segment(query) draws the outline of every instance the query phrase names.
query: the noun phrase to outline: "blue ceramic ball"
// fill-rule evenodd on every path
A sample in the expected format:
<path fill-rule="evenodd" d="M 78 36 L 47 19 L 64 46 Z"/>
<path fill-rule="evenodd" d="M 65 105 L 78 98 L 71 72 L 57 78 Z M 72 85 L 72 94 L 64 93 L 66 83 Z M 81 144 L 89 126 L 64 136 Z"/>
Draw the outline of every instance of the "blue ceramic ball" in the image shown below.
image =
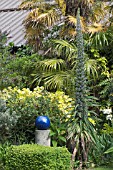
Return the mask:
<path fill-rule="evenodd" d="M 50 119 L 46 116 L 38 116 L 36 119 L 35 124 L 38 130 L 47 130 L 50 126 Z"/>

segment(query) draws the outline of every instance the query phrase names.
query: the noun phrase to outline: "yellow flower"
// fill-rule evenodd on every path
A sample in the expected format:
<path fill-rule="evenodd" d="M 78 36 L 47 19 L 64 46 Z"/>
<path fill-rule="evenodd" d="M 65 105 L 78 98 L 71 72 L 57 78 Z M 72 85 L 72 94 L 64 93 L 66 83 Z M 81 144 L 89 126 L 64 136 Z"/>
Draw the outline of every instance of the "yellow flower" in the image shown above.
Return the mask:
<path fill-rule="evenodd" d="M 96 124 L 94 120 L 92 118 L 88 118 L 90 122 L 94 125 Z"/>

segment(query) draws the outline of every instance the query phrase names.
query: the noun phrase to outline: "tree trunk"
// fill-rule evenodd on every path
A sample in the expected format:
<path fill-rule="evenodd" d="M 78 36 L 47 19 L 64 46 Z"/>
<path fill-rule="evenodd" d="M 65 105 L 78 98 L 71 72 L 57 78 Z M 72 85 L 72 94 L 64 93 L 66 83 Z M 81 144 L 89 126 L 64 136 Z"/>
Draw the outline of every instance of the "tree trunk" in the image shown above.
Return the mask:
<path fill-rule="evenodd" d="M 76 16 L 77 11 L 79 4 L 78 0 L 65 0 L 66 4 L 66 15 L 69 15 Z"/>
<path fill-rule="evenodd" d="M 75 16 L 77 15 L 77 9 L 80 8 L 80 15 L 87 19 L 87 18 L 89 15 L 91 8 L 91 7 L 93 3 L 94 2 L 90 2 L 86 0 L 87 1 L 83 0 L 65 0 L 66 4 L 66 15 L 70 15 Z"/>

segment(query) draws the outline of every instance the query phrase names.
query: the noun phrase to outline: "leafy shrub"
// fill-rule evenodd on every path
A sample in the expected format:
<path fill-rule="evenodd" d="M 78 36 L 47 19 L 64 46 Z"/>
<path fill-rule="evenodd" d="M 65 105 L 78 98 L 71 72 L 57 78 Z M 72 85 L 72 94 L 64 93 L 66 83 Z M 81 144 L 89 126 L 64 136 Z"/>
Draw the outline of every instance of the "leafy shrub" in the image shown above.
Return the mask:
<path fill-rule="evenodd" d="M 0 142 L 2 142 L 2 144 L 5 140 L 7 135 L 7 139 L 11 134 L 9 133 L 11 132 L 11 128 L 16 124 L 19 117 L 16 113 L 15 111 L 11 111 L 11 109 L 9 108 L 7 108 L 6 103 L 3 99 L 0 99 L 0 129 L 1 133 L 0 138 Z"/>
<path fill-rule="evenodd" d="M 102 130 L 103 133 L 107 134 L 111 134 L 113 137 L 113 119 L 112 121 L 112 127 L 108 125 L 110 124 L 105 123 L 104 126 L 104 128 Z"/>
<path fill-rule="evenodd" d="M 70 162 L 70 154 L 67 150 L 66 148 L 57 147 L 53 147 L 39 146 L 35 144 L 31 144 L 33 145 L 27 145 L 13 146 L 7 151 L 6 156 L 6 163 L 5 170 L 20 170 L 18 169 L 27 170 L 56 170 L 54 169 L 61 170 L 69 170 L 71 169 Z"/>
<path fill-rule="evenodd" d="M 14 46 L 13 42 L 8 44 L 10 45 L 6 46 L 7 37 L 5 36 L 7 35 L 4 31 L 3 35 L 0 31 L 0 89 L 3 89 L 9 86 L 15 87 L 16 86 L 20 87 L 21 88 L 25 87 L 29 87 L 32 81 L 32 78 L 31 73 L 33 73 L 35 65 L 40 59 L 41 57 L 37 54 L 33 54 L 32 56 L 33 50 L 28 46 L 23 46 L 23 45 L 19 47 Z"/>
<path fill-rule="evenodd" d="M 113 155 L 109 154 L 107 154 L 107 151 L 105 155 L 105 151 L 112 147 L 113 139 L 111 135 L 107 134 L 102 134 L 98 136 L 98 141 L 97 146 L 98 146 L 97 148 L 94 146 L 90 148 L 89 159 L 89 163 L 93 163 L 92 162 L 99 166 L 110 165 L 112 162 L 113 164 Z"/>
<path fill-rule="evenodd" d="M 0 59 L 0 76 L 1 74 L 0 81 L 0 89 L 7 88 L 8 86 L 12 86 L 13 87 L 18 86 L 20 88 L 26 87 L 30 87 L 31 81 L 32 83 L 32 78 L 31 74 L 33 73 L 34 69 L 35 66 L 34 66 L 37 61 L 39 61 L 40 56 L 39 56 L 36 54 L 30 56 L 26 56 L 20 57 L 16 56 L 16 57 L 12 55 L 8 54 L 4 57 L 1 54 Z"/>

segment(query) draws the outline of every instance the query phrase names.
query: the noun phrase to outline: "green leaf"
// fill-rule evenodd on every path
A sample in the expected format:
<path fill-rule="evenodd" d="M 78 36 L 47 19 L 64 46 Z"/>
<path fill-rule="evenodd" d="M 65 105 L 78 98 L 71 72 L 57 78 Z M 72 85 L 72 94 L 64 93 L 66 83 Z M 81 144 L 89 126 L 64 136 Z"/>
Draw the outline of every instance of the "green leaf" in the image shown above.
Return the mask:
<path fill-rule="evenodd" d="M 50 135 L 48 136 L 53 136 L 57 133 L 53 132 L 50 132 Z"/>
<path fill-rule="evenodd" d="M 113 147 L 110 148 L 106 151 L 103 153 L 107 154 L 113 152 Z"/>
<path fill-rule="evenodd" d="M 59 136 L 59 139 L 65 142 L 66 142 L 66 138 L 62 136 Z"/>
<path fill-rule="evenodd" d="M 52 142 L 53 147 L 57 147 L 57 143 L 54 139 Z"/>

